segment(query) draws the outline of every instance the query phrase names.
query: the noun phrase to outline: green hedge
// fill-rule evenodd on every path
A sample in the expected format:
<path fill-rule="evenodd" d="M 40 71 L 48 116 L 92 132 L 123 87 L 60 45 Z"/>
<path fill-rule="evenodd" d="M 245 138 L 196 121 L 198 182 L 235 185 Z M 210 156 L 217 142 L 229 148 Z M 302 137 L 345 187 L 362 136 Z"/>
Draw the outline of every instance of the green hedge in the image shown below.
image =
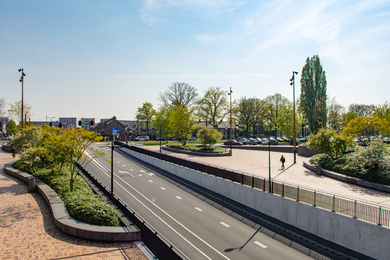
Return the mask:
<path fill-rule="evenodd" d="M 73 218 L 88 224 L 107 226 L 120 226 L 121 222 L 115 211 L 111 205 L 101 199 L 92 189 L 89 185 L 82 177 L 78 176 L 74 184 L 74 191 L 71 193 L 69 186 L 69 174 L 62 173 L 62 174 L 53 175 L 49 169 L 41 169 L 40 170 L 30 174 L 38 178 L 48 185 L 58 194 L 65 205 L 69 213 Z M 27 172 L 27 167 L 22 162 L 18 161 L 12 165 L 13 167 L 21 170 Z"/>

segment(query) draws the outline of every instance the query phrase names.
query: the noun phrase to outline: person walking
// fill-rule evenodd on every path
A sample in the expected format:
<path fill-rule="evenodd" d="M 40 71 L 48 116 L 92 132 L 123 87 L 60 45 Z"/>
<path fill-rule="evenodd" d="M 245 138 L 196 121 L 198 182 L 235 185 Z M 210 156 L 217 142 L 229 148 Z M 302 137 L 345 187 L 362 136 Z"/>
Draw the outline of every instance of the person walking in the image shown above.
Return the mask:
<path fill-rule="evenodd" d="M 280 161 L 282 164 L 281 169 L 284 169 L 285 168 L 284 164 L 285 162 L 285 158 L 282 154 L 280 160 Z"/>

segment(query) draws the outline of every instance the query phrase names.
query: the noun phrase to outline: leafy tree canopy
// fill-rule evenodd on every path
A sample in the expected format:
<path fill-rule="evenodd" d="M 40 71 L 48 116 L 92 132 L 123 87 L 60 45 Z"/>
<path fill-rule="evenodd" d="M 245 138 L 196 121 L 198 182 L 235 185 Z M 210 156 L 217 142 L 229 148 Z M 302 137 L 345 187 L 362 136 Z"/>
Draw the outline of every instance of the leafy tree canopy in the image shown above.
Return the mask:
<path fill-rule="evenodd" d="M 185 108 L 190 106 L 194 103 L 195 103 L 198 96 L 198 94 L 195 88 L 186 83 L 182 82 L 176 82 L 167 88 L 169 89 L 160 94 L 160 99 L 166 107 L 176 107 Z"/>
<path fill-rule="evenodd" d="M 301 79 L 300 81 L 301 85 L 301 91 L 299 108 L 302 112 L 304 116 L 308 123 L 311 132 L 314 133 L 319 129 L 326 126 L 327 120 L 327 82 L 325 74 L 319 58 L 317 54 L 311 58 L 307 58 L 306 62 L 302 70 Z"/>

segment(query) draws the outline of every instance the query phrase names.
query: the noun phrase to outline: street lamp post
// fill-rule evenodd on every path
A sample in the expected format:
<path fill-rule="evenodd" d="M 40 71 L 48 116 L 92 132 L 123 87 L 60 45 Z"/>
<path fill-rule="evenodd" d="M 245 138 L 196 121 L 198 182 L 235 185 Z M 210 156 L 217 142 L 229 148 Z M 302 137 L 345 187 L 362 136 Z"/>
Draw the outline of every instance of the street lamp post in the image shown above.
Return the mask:
<path fill-rule="evenodd" d="M 18 70 L 22 74 L 20 80 L 19 80 L 22 84 L 22 88 L 21 105 L 21 130 L 23 130 L 24 122 L 24 76 L 26 76 L 25 72 L 24 74 L 24 69 L 22 68 Z"/>
<path fill-rule="evenodd" d="M 232 92 L 233 92 L 230 86 L 230 92 L 228 94 L 230 97 L 230 154 L 232 157 Z"/>
<path fill-rule="evenodd" d="M 271 174 L 271 159 L 270 146 L 270 142 L 268 142 L 269 159 L 269 192 L 272 193 L 272 189 Z"/>
<path fill-rule="evenodd" d="M 290 85 L 294 86 L 293 87 L 293 136 L 294 154 L 294 165 L 296 162 L 296 123 L 295 106 L 295 75 L 299 74 L 297 73 L 299 72 L 293 71 L 292 78 L 290 80 Z"/>

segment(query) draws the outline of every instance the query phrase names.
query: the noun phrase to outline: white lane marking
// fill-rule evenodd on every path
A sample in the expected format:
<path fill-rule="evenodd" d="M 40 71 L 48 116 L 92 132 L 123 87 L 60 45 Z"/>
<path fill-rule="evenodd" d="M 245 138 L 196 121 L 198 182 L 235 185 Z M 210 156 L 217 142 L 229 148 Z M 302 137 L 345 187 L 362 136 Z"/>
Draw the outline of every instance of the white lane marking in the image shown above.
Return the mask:
<path fill-rule="evenodd" d="M 142 176 L 142 174 L 138 174 L 138 176 Z"/>
<path fill-rule="evenodd" d="M 156 174 L 152 173 L 147 174 L 150 176 L 154 176 Z"/>
<path fill-rule="evenodd" d="M 126 167 L 126 165 L 123 165 L 123 167 Z"/>
<path fill-rule="evenodd" d="M 265 249 L 268 248 L 267 246 L 257 241 L 254 241 L 255 244 Z"/>
<path fill-rule="evenodd" d="M 133 171 L 133 169 L 130 169 L 130 171 Z"/>
<path fill-rule="evenodd" d="M 231 226 L 223 222 L 220 222 L 220 224 L 228 228 Z"/>
<path fill-rule="evenodd" d="M 150 180 L 148 181 L 152 183 L 154 181 Z"/>
<path fill-rule="evenodd" d="M 164 187 L 160 187 L 160 189 L 165 190 L 167 189 Z"/>
<path fill-rule="evenodd" d="M 132 177 L 133 177 L 135 176 L 130 173 L 126 171 L 123 171 L 119 170 L 119 173 L 125 173 L 131 176 Z"/>
<path fill-rule="evenodd" d="M 118 165 L 120 162 L 121 161 L 117 161 Z"/>
<path fill-rule="evenodd" d="M 200 212 L 204 211 L 198 207 L 196 207 L 194 208 Z"/>
<path fill-rule="evenodd" d="M 147 171 L 140 169 L 140 172 L 145 173 Z"/>
<path fill-rule="evenodd" d="M 116 177 L 121 180 L 128 186 L 141 196 L 150 203 L 158 209 L 165 214 L 179 225 L 212 249 L 224 258 L 228 260 L 230 260 L 229 258 L 224 255 L 205 241 L 193 232 L 162 209 L 155 204 L 153 202 L 140 192 L 131 185 L 126 182 L 119 176 Z M 125 192 L 126 192 L 131 196 L 139 203 L 152 213 L 152 214 L 179 236 L 194 248 L 208 259 L 212 260 L 213 259 L 209 257 L 203 252 L 193 244 L 181 234 L 171 226 L 158 215 L 148 207 L 136 197 L 135 196 L 135 195 L 131 193 L 116 180 L 114 180 L 117 184 L 118 185 L 123 188 Z M 107 172 L 106 175 L 108 176 Z"/>
<path fill-rule="evenodd" d="M 183 199 L 179 196 L 176 196 L 177 199 L 181 200 Z"/>

